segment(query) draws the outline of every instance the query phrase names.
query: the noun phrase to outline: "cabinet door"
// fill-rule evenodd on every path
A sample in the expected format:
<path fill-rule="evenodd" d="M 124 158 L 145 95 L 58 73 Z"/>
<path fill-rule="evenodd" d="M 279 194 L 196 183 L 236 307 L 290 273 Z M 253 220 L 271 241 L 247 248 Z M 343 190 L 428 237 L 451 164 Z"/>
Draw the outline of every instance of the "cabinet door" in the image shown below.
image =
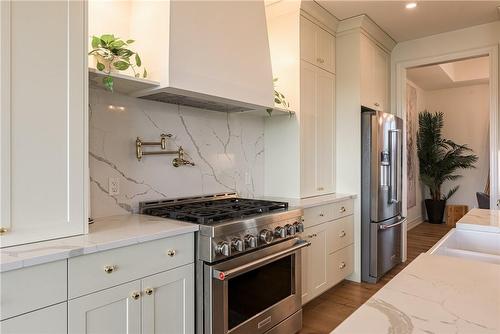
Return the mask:
<path fill-rule="evenodd" d="M 317 296 L 326 290 L 327 286 L 327 269 L 326 264 L 327 258 L 326 231 L 329 223 L 325 223 L 309 228 L 305 229 L 304 234 L 306 239 L 311 242 L 311 246 L 307 247 L 307 251 L 304 255 L 305 258 L 303 270 L 303 278 L 307 284 L 306 290 L 307 290 L 306 298 L 309 300 Z"/>
<path fill-rule="evenodd" d="M 317 115 L 316 111 L 317 107 L 317 74 L 318 68 L 304 61 L 301 62 L 300 95 L 301 93 L 300 104 L 300 111 L 301 153 L 300 163 L 301 169 L 301 197 L 316 196 L 316 147 Z"/>
<path fill-rule="evenodd" d="M 317 111 L 316 141 L 317 145 L 316 156 L 316 189 L 319 194 L 334 192 L 335 175 L 334 161 L 335 154 L 334 150 L 335 144 L 335 76 L 328 72 L 318 69 L 316 78 L 317 82 Z"/>
<path fill-rule="evenodd" d="M 314 23 L 307 19 L 302 16 L 300 18 L 300 58 L 312 64 L 316 64 L 316 51 L 317 47 L 316 36 L 316 31 L 317 27 Z"/>
<path fill-rule="evenodd" d="M 142 280 L 143 300 L 142 313 L 143 317 L 142 324 L 142 333 L 155 334 L 185 334 L 194 333 L 194 265 L 190 264 L 185 266 L 148 277 Z"/>
<path fill-rule="evenodd" d="M 8 230 L 0 236 L 1 247 L 84 233 L 86 225 L 87 142 L 86 138 L 87 116 L 87 72 L 86 65 L 87 41 L 85 7 L 87 1 L 1 1 L 0 6 L 0 16 L 2 23 L 0 30 L 0 75 L 2 83 L 0 87 L 1 114 L 0 123 L 0 216 L 1 227 Z M 28 48 L 37 52 L 27 52 Z"/>
<path fill-rule="evenodd" d="M 375 107 L 374 92 L 374 66 L 373 62 L 374 58 L 374 49 L 372 44 L 370 40 L 365 36 L 361 34 L 360 47 L 360 57 L 361 91 L 361 104 L 366 107 L 373 108 Z"/>
<path fill-rule="evenodd" d="M 385 51 L 378 47 L 379 46 L 374 45 L 373 52 L 373 60 L 374 78 L 373 76 L 374 84 L 374 101 L 376 109 L 386 111 L 388 111 L 388 107 L 387 100 L 388 102 L 389 80 L 389 55 Z"/>
<path fill-rule="evenodd" d="M 316 57 L 317 65 L 322 68 L 332 73 L 335 73 L 335 37 L 325 30 L 317 26 L 316 31 L 316 35 L 317 53 Z"/>
<path fill-rule="evenodd" d="M 132 298 L 132 293 L 140 293 L 141 286 L 140 281 L 132 282 L 74 299 L 68 302 L 68 333 L 75 334 L 85 334 L 89 333 L 96 334 L 139 334 L 141 331 L 141 296 L 136 299 Z"/>
<path fill-rule="evenodd" d="M 0 333 L 7 334 L 25 334 L 29 333 L 44 334 L 62 334 L 67 333 L 67 305 L 66 302 L 45 308 L 8 319 L 0 322 Z"/>

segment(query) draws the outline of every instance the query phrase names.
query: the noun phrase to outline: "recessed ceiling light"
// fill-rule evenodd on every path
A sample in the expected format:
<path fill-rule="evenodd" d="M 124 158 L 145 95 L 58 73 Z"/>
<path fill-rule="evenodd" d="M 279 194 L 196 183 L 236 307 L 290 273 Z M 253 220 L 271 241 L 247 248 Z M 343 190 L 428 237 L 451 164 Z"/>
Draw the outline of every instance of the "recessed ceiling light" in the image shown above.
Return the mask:
<path fill-rule="evenodd" d="M 407 8 L 405 9 L 413 9 L 417 7 L 417 3 L 415 2 L 409 2 L 411 3 L 407 3 L 405 7 Z"/>

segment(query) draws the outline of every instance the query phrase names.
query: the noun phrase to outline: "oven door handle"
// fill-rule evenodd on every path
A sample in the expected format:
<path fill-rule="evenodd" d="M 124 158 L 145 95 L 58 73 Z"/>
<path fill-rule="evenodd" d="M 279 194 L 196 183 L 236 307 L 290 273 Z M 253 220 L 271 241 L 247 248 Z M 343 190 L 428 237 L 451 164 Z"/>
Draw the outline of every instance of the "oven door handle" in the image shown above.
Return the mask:
<path fill-rule="evenodd" d="M 295 245 L 287 249 L 280 251 L 259 259 L 231 269 L 221 271 L 214 269 L 213 272 L 213 277 L 217 279 L 222 281 L 226 280 L 243 272 L 249 271 L 254 268 L 273 261 L 281 257 L 283 257 L 295 252 L 301 248 L 309 246 L 311 243 L 307 241 L 303 240 L 299 240 Z"/>

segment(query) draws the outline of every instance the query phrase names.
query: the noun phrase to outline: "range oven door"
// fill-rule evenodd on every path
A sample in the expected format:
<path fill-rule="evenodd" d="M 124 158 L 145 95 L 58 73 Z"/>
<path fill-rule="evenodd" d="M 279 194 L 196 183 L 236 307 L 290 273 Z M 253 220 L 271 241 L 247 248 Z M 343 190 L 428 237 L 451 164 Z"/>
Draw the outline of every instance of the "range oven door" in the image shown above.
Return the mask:
<path fill-rule="evenodd" d="M 248 333 L 257 334 L 266 332 L 301 309 L 301 254 L 300 249 L 311 243 L 296 238 L 214 265 L 205 265 L 205 282 L 211 286 L 205 286 L 205 291 L 209 290 L 210 299 L 205 301 L 205 329 L 210 328 L 204 333 L 221 334 L 232 333 L 230 334 Z M 209 302 L 211 307 L 206 307 Z"/>

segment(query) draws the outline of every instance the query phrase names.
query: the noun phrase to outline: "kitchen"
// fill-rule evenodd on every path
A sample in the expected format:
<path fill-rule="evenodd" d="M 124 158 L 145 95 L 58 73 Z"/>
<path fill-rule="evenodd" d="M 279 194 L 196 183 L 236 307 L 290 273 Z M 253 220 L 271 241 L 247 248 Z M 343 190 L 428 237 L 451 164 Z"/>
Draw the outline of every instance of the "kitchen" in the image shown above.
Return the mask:
<path fill-rule="evenodd" d="M 407 259 L 407 228 L 422 221 L 408 221 L 404 134 L 405 107 L 402 70 L 418 61 L 449 57 L 464 58 L 488 54 L 491 60 L 491 99 L 498 101 L 498 45 L 500 40 L 497 2 L 464 3 L 461 8 L 484 10 L 480 21 L 452 15 L 446 28 L 423 29 L 387 25 L 392 17 L 421 18 L 443 5 L 436 1 L 406 9 L 406 2 L 393 2 L 394 15 L 379 16 L 383 3 L 354 2 L 352 6 L 334 1 L 206 2 L 174 1 L 78 1 L 34 2 L 4 1 L 0 3 L 1 149 L 0 209 L 1 219 L 1 307 L 0 328 L 2 333 L 296 333 L 304 326 L 311 305 L 342 282 L 378 281 L 393 267 Z M 472 210 L 441 242 L 388 283 L 387 287 L 406 285 L 407 274 L 423 275 L 430 282 L 427 266 L 452 266 L 453 272 L 485 272 L 484 276 L 470 276 L 468 284 L 481 280 L 491 290 L 488 304 L 476 300 L 473 309 L 481 310 L 484 318 L 477 321 L 487 333 L 499 332 L 500 324 L 487 317 L 499 313 L 498 287 L 491 283 L 498 277 L 498 218 L 494 209 L 489 217 Z M 370 259 L 375 252 L 366 251 L 367 238 L 374 237 L 366 227 L 366 198 L 371 192 L 364 188 L 363 129 L 361 106 L 368 108 L 364 115 L 390 111 L 391 146 L 383 161 L 386 189 L 396 226 L 388 228 L 392 236 L 381 243 L 390 254 Z M 336 330 L 347 333 L 366 332 L 365 325 L 385 333 L 387 324 L 370 310 L 372 298 Z M 491 208 L 496 207 L 497 156 L 491 159 Z M 394 302 L 383 287 L 375 299 L 393 305 L 404 314 L 404 295 Z M 395 333 L 411 332 L 419 320 L 411 319 L 404 324 L 389 322 Z M 105 49 L 125 53 L 125 64 L 106 60 Z M 388 265 L 372 273 L 366 263 L 377 260 Z M 491 103 L 491 124 L 495 124 L 497 103 Z M 38 51 L 37 58 L 26 52 L 26 44 Z M 466 333 L 472 329 L 458 326 L 459 332 Z M 425 328 L 440 333 L 440 326 Z M 453 305 L 469 303 L 458 298 Z M 472 244 L 461 241 L 470 236 Z"/>

